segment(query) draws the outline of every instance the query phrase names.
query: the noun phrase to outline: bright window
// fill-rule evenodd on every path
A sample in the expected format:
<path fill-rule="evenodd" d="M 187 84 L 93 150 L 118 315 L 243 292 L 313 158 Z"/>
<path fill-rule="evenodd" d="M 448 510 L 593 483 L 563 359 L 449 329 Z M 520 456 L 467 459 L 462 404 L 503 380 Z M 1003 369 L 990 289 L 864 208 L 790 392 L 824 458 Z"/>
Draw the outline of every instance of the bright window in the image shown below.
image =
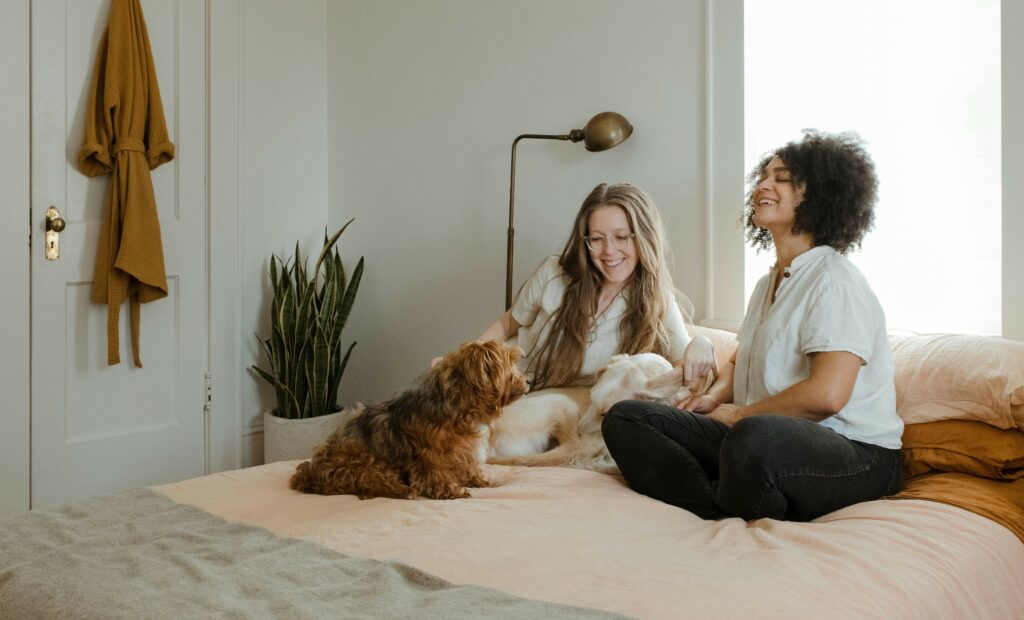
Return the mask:
<path fill-rule="evenodd" d="M 874 159 L 881 185 L 874 230 L 866 236 L 861 250 L 849 255 L 871 284 L 886 313 L 889 328 L 925 332 L 948 331 L 996 334 L 1001 332 L 1000 0 L 745 0 L 745 155 L 747 171 L 768 151 L 800 137 L 803 127 L 833 132 L 852 130 L 861 135 Z M 747 249 L 746 296 L 773 261 L 773 254 Z"/>

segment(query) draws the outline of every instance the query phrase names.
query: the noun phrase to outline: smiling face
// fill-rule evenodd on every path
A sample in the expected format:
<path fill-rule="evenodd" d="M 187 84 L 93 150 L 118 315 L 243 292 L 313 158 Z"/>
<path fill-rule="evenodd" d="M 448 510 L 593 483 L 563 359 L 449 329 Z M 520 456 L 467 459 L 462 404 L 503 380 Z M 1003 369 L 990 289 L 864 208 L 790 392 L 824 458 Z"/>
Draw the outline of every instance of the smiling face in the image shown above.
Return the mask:
<path fill-rule="evenodd" d="M 769 230 L 773 235 L 788 233 L 793 227 L 796 207 L 803 201 L 805 184 L 795 185 L 789 170 L 781 159 L 777 156 L 770 160 L 765 167 L 755 188 L 752 202 L 754 211 L 753 222 L 756 226 Z"/>
<path fill-rule="evenodd" d="M 605 205 L 599 207 L 590 213 L 587 223 L 587 235 L 591 238 L 589 254 L 591 261 L 601 274 L 603 284 L 623 284 L 633 275 L 637 266 L 637 248 L 626 212 L 622 207 L 611 205 Z"/>

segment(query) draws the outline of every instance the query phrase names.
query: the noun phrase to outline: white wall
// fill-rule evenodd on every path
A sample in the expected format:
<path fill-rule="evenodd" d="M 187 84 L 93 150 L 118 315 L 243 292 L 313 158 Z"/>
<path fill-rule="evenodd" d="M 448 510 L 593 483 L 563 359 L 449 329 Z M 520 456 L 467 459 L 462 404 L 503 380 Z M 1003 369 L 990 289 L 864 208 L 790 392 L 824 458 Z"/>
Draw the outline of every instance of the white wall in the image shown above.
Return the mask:
<path fill-rule="evenodd" d="M 0 418 L 0 516 L 29 509 L 29 307 L 29 211 L 30 207 L 29 74 L 29 0 L 6 0 L 0 4 L 0 94 L 0 137 L 0 229 L 0 292 Z M 31 224 L 41 226 L 40 221 Z"/>
<path fill-rule="evenodd" d="M 503 311 L 510 149 L 513 138 L 522 133 L 560 134 L 581 126 L 595 113 L 610 109 L 624 114 L 636 128 L 632 138 L 613 150 L 589 154 L 579 144 L 551 141 L 521 141 L 517 162 L 515 288 L 527 277 L 543 256 L 560 252 L 581 201 L 598 181 L 627 181 L 648 189 L 664 214 L 675 256 L 676 285 L 691 297 L 699 319 L 705 308 L 705 1 L 528 0 L 512 2 L 457 0 L 405 3 L 350 0 L 328 4 L 328 63 L 330 220 L 332 228 L 355 216 L 340 245 L 348 266 L 365 255 L 366 270 L 345 338 L 359 341 L 339 391 L 342 402 L 391 396 L 425 369 L 430 358 L 476 336 Z"/>

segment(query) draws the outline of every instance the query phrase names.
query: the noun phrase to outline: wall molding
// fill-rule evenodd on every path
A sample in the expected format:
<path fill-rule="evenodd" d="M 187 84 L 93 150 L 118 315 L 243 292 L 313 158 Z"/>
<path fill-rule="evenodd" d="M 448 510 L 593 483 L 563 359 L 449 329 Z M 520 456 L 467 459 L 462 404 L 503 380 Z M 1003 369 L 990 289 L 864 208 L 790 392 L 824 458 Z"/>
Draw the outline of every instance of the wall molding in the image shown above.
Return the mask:
<path fill-rule="evenodd" d="M 241 254 L 240 175 L 241 158 L 239 153 L 241 72 L 240 31 L 241 12 L 238 0 L 208 0 L 208 63 L 207 67 L 208 99 L 208 205 L 208 250 L 210 261 L 209 288 L 209 364 L 212 386 L 209 425 L 212 441 L 207 468 L 211 473 L 243 466 L 243 429 L 241 425 L 241 354 L 243 343 L 239 318 L 242 302 L 240 259 Z"/>
<path fill-rule="evenodd" d="M 1004 337 L 1024 341 L 1024 245 L 1020 241 L 1024 236 L 1024 209 L 1016 203 L 1024 192 L 1024 179 L 1019 172 L 1024 165 L 1024 75 L 1021 70 L 1021 59 L 1024 55 L 1024 47 L 1019 34 L 1020 28 L 1024 23 L 1024 4 L 1016 0 L 1002 0 L 1001 5 L 1001 20 L 1002 164 L 1002 331 Z"/>
<path fill-rule="evenodd" d="M 743 0 L 706 0 L 706 127 L 707 263 L 707 309 L 703 323 L 729 325 L 742 321 L 745 307 L 744 288 L 744 247 L 738 222 L 744 198 L 744 133 Z"/>

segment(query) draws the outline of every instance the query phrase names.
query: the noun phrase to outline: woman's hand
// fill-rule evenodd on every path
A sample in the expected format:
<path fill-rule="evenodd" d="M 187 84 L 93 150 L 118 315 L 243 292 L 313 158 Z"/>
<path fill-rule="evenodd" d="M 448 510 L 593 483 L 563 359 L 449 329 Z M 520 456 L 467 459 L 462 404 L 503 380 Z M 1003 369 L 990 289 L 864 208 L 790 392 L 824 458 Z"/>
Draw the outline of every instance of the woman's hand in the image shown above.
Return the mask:
<path fill-rule="evenodd" d="M 713 397 L 706 394 L 697 394 L 689 397 L 680 402 L 677 407 L 684 410 L 695 413 L 710 413 L 720 404 Z"/>
<path fill-rule="evenodd" d="M 733 426 L 735 423 L 741 419 L 739 407 L 732 404 L 722 404 L 717 407 L 707 415 L 707 417 L 718 421 L 729 427 Z"/>
<path fill-rule="evenodd" d="M 704 379 L 716 366 L 714 350 L 714 345 L 710 339 L 705 336 L 695 336 L 690 342 L 686 348 L 683 356 L 682 365 L 684 371 L 683 378 L 683 386 L 689 386 Z"/>

